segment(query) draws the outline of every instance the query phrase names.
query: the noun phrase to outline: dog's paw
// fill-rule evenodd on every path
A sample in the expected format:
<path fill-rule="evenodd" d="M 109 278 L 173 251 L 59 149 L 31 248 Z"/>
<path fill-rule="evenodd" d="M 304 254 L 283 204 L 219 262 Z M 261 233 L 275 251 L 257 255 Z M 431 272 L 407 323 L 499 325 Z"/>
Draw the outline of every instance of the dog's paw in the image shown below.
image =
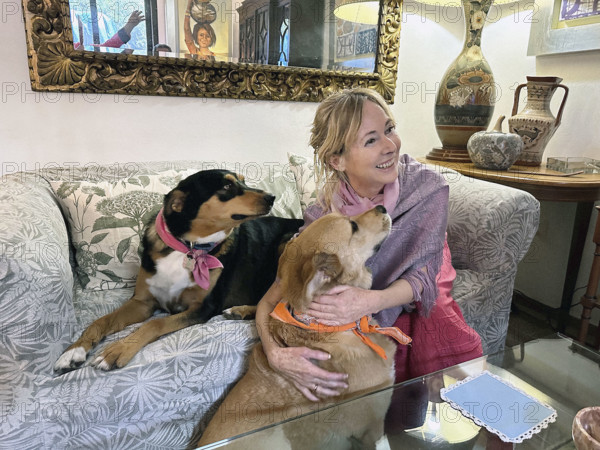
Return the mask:
<path fill-rule="evenodd" d="M 79 347 L 72 348 L 66 351 L 59 357 L 54 366 L 54 371 L 57 373 L 62 374 L 76 369 L 82 366 L 86 359 L 87 353 L 82 346 L 77 346 Z"/>
<path fill-rule="evenodd" d="M 235 306 L 223 311 L 223 315 L 226 319 L 235 320 L 250 320 L 255 318 L 257 306 L 244 306 Z"/>
<path fill-rule="evenodd" d="M 101 354 L 92 361 L 92 366 L 105 371 L 109 371 L 124 367 L 134 356 L 137 350 L 130 345 L 121 341 L 118 341 L 111 344 L 103 350 Z"/>

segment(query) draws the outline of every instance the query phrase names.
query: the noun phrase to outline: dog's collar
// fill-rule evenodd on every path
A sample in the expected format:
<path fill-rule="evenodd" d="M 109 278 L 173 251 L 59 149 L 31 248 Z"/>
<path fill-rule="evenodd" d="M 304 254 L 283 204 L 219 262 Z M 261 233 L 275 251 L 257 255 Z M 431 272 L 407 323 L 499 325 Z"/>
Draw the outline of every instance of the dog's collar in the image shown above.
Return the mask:
<path fill-rule="evenodd" d="M 210 286 L 210 270 L 216 268 L 223 268 L 222 263 L 215 257 L 207 253 L 221 243 L 194 244 L 189 242 L 187 244 L 171 234 L 165 222 L 162 207 L 156 218 L 155 223 L 156 231 L 165 244 L 174 250 L 185 254 L 186 256 L 183 262 L 183 266 L 191 271 L 194 277 L 195 282 L 203 289 L 208 290 Z"/>
<path fill-rule="evenodd" d="M 212 242 L 206 243 L 194 243 L 190 241 L 182 240 L 180 240 L 188 249 L 193 250 L 200 250 L 209 253 L 215 248 L 223 242 L 223 241 Z"/>
<path fill-rule="evenodd" d="M 334 332 L 353 331 L 363 342 L 377 353 L 382 359 L 388 359 L 383 348 L 376 344 L 365 334 L 372 333 L 382 334 L 391 337 L 401 344 L 406 345 L 413 340 L 396 327 L 382 327 L 370 324 L 368 316 L 364 316 L 356 322 L 338 326 L 329 326 L 314 322 L 304 323 L 295 318 L 291 309 L 286 302 L 280 301 L 270 314 L 271 317 L 282 322 L 304 329 L 320 333 L 329 332 Z"/>

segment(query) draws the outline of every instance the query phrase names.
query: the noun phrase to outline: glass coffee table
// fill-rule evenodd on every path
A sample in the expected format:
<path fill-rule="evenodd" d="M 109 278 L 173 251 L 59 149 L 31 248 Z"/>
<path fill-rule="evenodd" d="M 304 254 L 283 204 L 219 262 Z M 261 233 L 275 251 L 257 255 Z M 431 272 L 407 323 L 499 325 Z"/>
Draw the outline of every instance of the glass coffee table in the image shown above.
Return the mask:
<path fill-rule="evenodd" d="M 277 449 L 292 448 L 286 436 L 294 435 L 294 430 L 311 430 L 311 426 L 327 427 L 333 435 L 347 424 L 348 411 L 355 415 L 374 407 L 391 396 L 391 402 L 385 416 L 384 435 L 377 443 L 377 449 L 510 449 L 514 448 L 533 449 L 575 449 L 571 432 L 573 418 L 581 408 L 600 405 L 600 354 L 586 348 L 564 336 L 558 334 L 545 339 L 539 339 L 455 366 L 372 393 L 237 437 L 213 444 L 204 448 Z M 557 420 L 530 438 L 516 444 L 502 442 L 496 435 L 477 425 L 439 398 L 439 390 L 467 377 L 479 374 L 485 369 L 557 411 Z M 362 448 L 354 443 L 349 440 L 347 448 Z M 338 446 L 332 445 L 326 450 L 336 450 Z"/>

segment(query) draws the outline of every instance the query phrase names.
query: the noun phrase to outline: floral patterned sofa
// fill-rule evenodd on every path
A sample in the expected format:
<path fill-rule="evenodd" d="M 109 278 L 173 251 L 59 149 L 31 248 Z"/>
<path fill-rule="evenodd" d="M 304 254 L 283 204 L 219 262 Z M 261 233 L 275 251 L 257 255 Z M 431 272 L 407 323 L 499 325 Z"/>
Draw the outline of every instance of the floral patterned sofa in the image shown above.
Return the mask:
<path fill-rule="evenodd" d="M 139 261 L 139 240 L 144 221 L 159 207 L 163 195 L 181 179 L 198 170 L 222 165 L 188 161 L 78 167 L 47 168 L 34 173 L 18 173 L 3 177 L 0 190 L 0 421 L 0 449 L 135 448 L 186 448 L 197 424 L 206 418 L 227 389 L 244 373 L 247 354 L 258 339 L 253 321 L 226 321 L 222 316 L 166 336 L 142 349 L 125 368 L 108 373 L 87 366 L 60 376 L 53 374 L 53 362 L 87 325 L 130 297 Z M 529 193 L 467 178 L 447 169 L 439 169 L 450 184 L 450 210 L 448 238 L 458 276 L 453 292 L 469 324 L 481 335 L 485 353 L 495 352 L 504 346 L 517 263 L 523 258 L 536 231 L 539 218 L 539 204 Z M 240 168 L 249 180 L 278 196 L 272 214 L 300 218 L 302 209 L 315 200 L 312 167 L 305 157 L 290 155 L 290 164 L 275 170 L 275 165 L 247 165 Z M 105 341 L 104 345 L 131 332 L 134 326 Z M 239 170 L 240 165 L 231 165 L 230 169 Z"/>

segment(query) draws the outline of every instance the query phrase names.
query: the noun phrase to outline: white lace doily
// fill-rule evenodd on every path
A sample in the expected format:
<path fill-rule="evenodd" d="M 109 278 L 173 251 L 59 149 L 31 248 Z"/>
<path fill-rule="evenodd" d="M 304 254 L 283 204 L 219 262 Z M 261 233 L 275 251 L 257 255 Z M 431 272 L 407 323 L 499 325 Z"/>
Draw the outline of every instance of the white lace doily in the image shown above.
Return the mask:
<path fill-rule="evenodd" d="M 545 404 L 508 382 L 486 370 L 481 373 L 464 379 L 447 388 L 441 388 L 440 397 L 455 409 L 478 425 L 497 435 L 505 442 L 520 443 L 538 433 L 543 429 L 547 428 L 549 424 L 556 421 L 557 413 L 555 409 Z M 500 413 L 506 408 L 506 414 L 513 414 L 512 426 L 516 424 L 515 428 L 524 430 L 517 435 L 507 435 L 508 429 L 502 429 L 502 423 L 490 423 L 494 421 L 485 421 L 481 416 L 485 415 L 474 411 L 476 404 L 494 405 L 501 408 Z M 464 398 L 474 395 L 474 391 L 466 391 L 468 383 L 478 384 L 477 400 L 471 400 L 463 403 L 471 407 L 467 409 L 462 405 L 457 397 L 466 394 Z M 523 405 L 519 401 L 526 400 L 526 409 L 532 409 L 537 412 L 539 417 L 533 417 L 532 412 L 520 414 L 520 410 Z M 500 382 L 510 390 L 498 389 L 503 387 L 495 382 Z M 510 395 L 497 394 L 499 390 L 503 390 Z M 478 379 L 489 375 L 492 380 Z M 490 391 L 485 390 L 487 382 L 489 382 Z M 515 401 L 509 407 L 505 402 Z"/>

